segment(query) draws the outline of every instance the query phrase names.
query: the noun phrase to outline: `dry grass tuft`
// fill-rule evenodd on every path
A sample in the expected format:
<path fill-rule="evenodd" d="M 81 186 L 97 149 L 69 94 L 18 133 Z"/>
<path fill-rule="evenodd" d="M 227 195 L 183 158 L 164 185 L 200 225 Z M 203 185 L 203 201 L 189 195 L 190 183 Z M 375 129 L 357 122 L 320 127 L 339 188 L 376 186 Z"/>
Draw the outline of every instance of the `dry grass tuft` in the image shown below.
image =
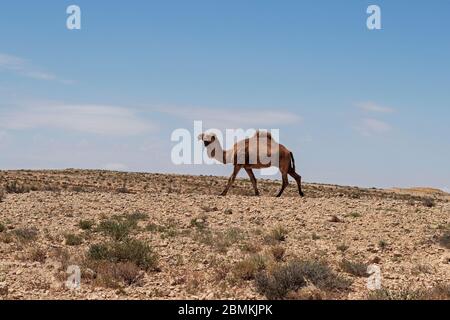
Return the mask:
<path fill-rule="evenodd" d="M 265 269 L 267 265 L 267 258 L 259 254 L 255 254 L 243 260 L 238 262 L 234 267 L 233 274 L 238 278 L 244 280 L 249 280 L 254 279 L 257 274 Z"/>
<path fill-rule="evenodd" d="M 347 290 L 351 284 L 351 281 L 344 278 L 339 275 L 334 273 L 328 265 L 321 261 L 305 260 L 294 260 L 284 265 L 275 267 L 272 271 L 259 273 L 256 277 L 256 284 L 258 291 L 269 299 L 285 299 L 289 292 L 296 291 L 305 286 L 308 282 L 320 289 L 326 291 L 338 292 Z"/>
<path fill-rule="evenodd" d="M 450 284 L 441 284 L 435 286 L 431 288 L 423 289 L 418 289 L 414 290 L 408 287 L 406 287 L 396 291 L 385 289 L 376 290 L 369 293 L 367 297 L 368 300 L 450 300 Z"/>
<path fill-rule="evenodd" d="M 345 259 L 344 258 L 340 264 L 341 269 L 345 272 L 353 275 L 359 277 L 366 277 L 368 276 L 367 271 L 368 265 L 364 263 L 356 261 L 357 262 L 353 262 L 349 260 Z"/>

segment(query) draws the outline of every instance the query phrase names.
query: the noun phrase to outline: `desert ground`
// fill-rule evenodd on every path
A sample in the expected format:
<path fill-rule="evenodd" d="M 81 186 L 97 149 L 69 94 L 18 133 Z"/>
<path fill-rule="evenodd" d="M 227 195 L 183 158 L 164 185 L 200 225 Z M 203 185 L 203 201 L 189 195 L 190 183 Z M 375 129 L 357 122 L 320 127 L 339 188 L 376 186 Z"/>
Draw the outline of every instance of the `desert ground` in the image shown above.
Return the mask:
<path fill-rule="evenodd" d="M 450 195 L 441 191 L 423 188 L 382 190 L 309 183 L 304 184 L 305 198 L 300 198 L 293 180 L 281 198 L 275 198 L 281 182 L 258 179 L 261 197 L 254 197 L 250 180 L 238 179 L 226 198 L 218 196 L 227 182 L 223 177 L 172 175 L 79 170 L 58 171 L 0 171 L 0 299 L 408 299 L 450 299 Z M 81 270 L 81 286 L 75 290 L 66 289 L 67 267 L 77 264 Z M 367 267 L 372 264 L 380 267 L 382 289 L 369 291 Z"/>

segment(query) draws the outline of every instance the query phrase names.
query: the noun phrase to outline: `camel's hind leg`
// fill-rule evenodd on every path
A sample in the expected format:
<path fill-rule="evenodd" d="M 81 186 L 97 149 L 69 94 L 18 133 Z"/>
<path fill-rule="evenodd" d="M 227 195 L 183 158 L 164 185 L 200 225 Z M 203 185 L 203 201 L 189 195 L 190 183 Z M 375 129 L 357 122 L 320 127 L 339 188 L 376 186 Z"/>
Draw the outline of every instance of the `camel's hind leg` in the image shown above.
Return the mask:
<path fill-rule="evenodd" d="M 304 194 L 301 187 L 301 176 L 297 174 L 293 168 L 290 168 L 290 169 L 288 173 L 295 179 L 297 183 L 300 196 L 303 197 L 304 195 Z"/>
<path fill-rule="evenodd" d="M 236 165 L 234 168 L 234 170 L 228 181 L 228 183 L 225 189 L 221 194 L 221 196 L 225 196 L 229 190 L 233 183 L 237 175 L 242 167 L 243 166 Z"/>
<path fill-rule="evenodd" d="M 278 194 L 277 197 L 281 197 L 282 194 L 285 189 L 288 185 L 289 183 L 287 173 L 282 173 L 282 185 L 281 189 Z"/>
<path fill-rule="evenodd" d="M 260 195 L 258 190 L 257 187 L 257 182 L 253 172 L 252 169 L 247 169 L 247 168 L 245 169 L 248 175 L 249 176 L 253 186 L 255 192 L 255 196 L 259 196 Z"/>

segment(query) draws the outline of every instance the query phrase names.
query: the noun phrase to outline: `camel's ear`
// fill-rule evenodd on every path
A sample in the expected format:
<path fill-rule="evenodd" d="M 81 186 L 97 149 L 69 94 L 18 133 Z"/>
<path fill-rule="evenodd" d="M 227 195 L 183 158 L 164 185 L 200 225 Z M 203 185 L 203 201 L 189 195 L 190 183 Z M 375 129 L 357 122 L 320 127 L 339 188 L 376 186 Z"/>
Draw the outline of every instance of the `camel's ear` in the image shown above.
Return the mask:
<path fill-rule="evenodd" d="M 214 135 L 212 135 L 211 138 L 211 142 L 214 142 L 216 140 L 216 136 Z"/>
<path fill-rule="evenodd" d="M 204 134 L 202 133 L 198 135 L 198 140 L 203 140 L 203 138 Z"/>

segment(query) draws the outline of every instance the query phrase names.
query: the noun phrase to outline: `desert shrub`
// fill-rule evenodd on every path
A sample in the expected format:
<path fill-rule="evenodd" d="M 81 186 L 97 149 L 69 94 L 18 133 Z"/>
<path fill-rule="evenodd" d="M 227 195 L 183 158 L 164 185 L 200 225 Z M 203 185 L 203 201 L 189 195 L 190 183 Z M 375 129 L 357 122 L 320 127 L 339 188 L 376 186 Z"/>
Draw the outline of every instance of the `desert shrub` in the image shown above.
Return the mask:
<path fill-rule="evenodd" d="M 194 240 L 198 241 L 203 244 L 210 246 L 214 248 L 220 252 L 226 252 L 229 247 L 238 242 L 244 238 L 243 231 L 238 228 L 231 228 L 225 231 L 218 231 L 214 232 L 208 229 L 201 229 L 196 231 L 193 235 Z"/>
<path fill-rule="evenodd" d="M 65 241 L 66 245 L 71 246 L 77 246 L 82 244 L 83 240 L 81 236 L 73 234 L 65 234 Z"/>
<path fill-rule="evenodd" d="M 333 272 L 330 267 L 321 261 L 305 260 L 294 260 L 286 264 L 275 268 L 272 271 L 260 273 L 256 275 L 256 286 L 259 292 L 265 295 L 269 299 L 283 299 L 291 291 L 296 291 L 307 284 L 307 282 L 314 284 L 317 288 L 328 291 L 338 291 L 347 290 L 351 284 L 350 281 Z"/>
<path fill-rule="evenodd" d="M 33 228 L 20 228 L 13 230 L 12 233 L 16 238 L 19 242 L 23 242 L 25 243 L 33 241 L 37 239 L 38 233 L 37 229 Z"/>
<path fill-rule="evenodd" d="M 10 233 L 6 232 L 2 232 L 1 234 L 0 232 L 0 242 L 5 243 L 12 243 L 14 240 L 14 236 Z"/>
<path fill-rule="evenodd" d="M 35 186 L 30 189 L 33 191 L 41 190 L 43 191 L 60 192 L 61 190 L 61 188 L 56 184 L 45 183 L 44 185 L 40 186 Z"/>
<path fill-rule="evenodd" d="M 8 193 L 18 193 L 16 194 L 26 193 L 30 192 L 32 188 L 29 185 L 25 184 L 19 184 L 16 180 L 8 182 L 5 186 L 5 191 Z"/>
<path fill-rule="evenodd" d="M 83 230 L 91 230 L 95 223 L 93 220 L 80 220 L 78 226 Z"/>
<path fill-rule="evenodd" d="M 368 300 L 450 300 L 450 284 L 441 284 L 435 286 L 431 288 L 423 289 L 412 289 L 409 287 L 402 288 L 396 291 L 392 290 L 384 289 L 376 290 L 369 293 L 367 297 Z"/>
<path fill-rule="evenodd" d="M 343 243 L 341 245 L 340 243 L 337 247 L 337 251 L 338 250 L 342 252 L 344 252 L 348 250 L 349 248 L 349 246 L 347 244 Z"/>
<path fill-rule="evenodd" d="M 124 262 L 114 263 L 107 261 L 98 261 L 96 262 L 90 262 L 89 267 L 95 272 L 95 283 L 102 286 L 112 288 L 119 288 L 123 284 L 128 286 L 138 284 L 142 277 L 142 272 L 140 268 L 135 264 L 131 262 Z"/>
<path fill-rule="evenodd" d="M 269 273 L 267 272 L 257 274 L 255 279 L 258 292 L 265 295 L 269 299 L 280 299 L 285 298 L 290 291 L 295 291 L 306 285 L 306 280 L 300 265 L 292 262 L 284 266 L 278 267 Z"/>
<path fill-rule="evenodd" d="M 45 262 L 47 256 L 46 251 L 43 250 L 39 248 L 33 248 L 29 253 L 28 257 L 30 261 L 38 262 L 42 263 Z"/>
<path fill-rule="evenodd" d="M 277 261 L 282 261 L 285 253 L 285 248 L 284 248 L 280 246 L 275 246 L 271 248 L 271 252 L 276 262 Z"/>
<path fill-rule="evenodd" d="M 267 264 L 266 259 L 263 255 L 256 254 L 249 257 L 235 264 L 233 272 L 235 276 L 243 280 L 249 280 L 254 279 L 257 274 L 265 269 Z"/>
<path fill-rule="evenodd" d="M 62 270 L 66 271 L 68 266 L 71 264 L 71 256 L 68 250 L 64 247 L 57 247 L 52 250 L 50 254 L 51 254 L 51 256 L 61 263 L 61 270 Z"/>
<path fill-rule="evenodd" d="M 412 274 L 416 275 L 421 274 L 430 274 L 433 272 L 433 268 L 432 265 L 424 264 L 417 264 L 411 269 Z"/>
<path fill-rule="evenodd" d="M 5 196 L 5 190 L 4 192 L 3 188 L 0 187 L 0 204 L 2 202 Z"/>
<path fill-rule="evenodd" d="M 160 230 L 159 229 L 160 226 L 152 222 L 147 225 L 145 229 L 148 231 L 152 232 L 156 232 Z"/>
<path fill-rule="evenodd" d="M 106 260 L 108 259 L 110 255 L 109 248 L 106 244 L 94 244 L 89 247 L 88 255 L 89 259 L 96 260 Z"/>
<path fill-rule="evenodd" d="M 138 240 L 128 240 L 122 243 L 115 243 L 112 248 L 113 256 L 120 262 L 133 262 L 140 267 L 146 270 L 155 269 L 157 260 L 156 256 L 148 245 Z"/>
<path fill-rule="evenodd" d="M 435 206 L 435 202 L 434 199 L 427 197 L 425 198 L 423 198 L 422 202 L 423 206 L 427 207 L 428 208 L 434 207 Z"/>
<path fill-rule="evenodd" d="M 387 248 L 388 246 L 388 242 L 385 240 L 383 239 L 379 241 L 378 244 L 379 248 L 383 250 Z"/>
<path fill-rule="evenodd" d="M 364 263 L 360 262 L 353 262 L 349 260 L 345 259 L 344 258 L 340 264 L 340 266 L 344 272 L 351 274 L 358 277 L 366 277 L 368 276 L 367 271 L 368 265 Z"/>
<path fill-rule="evenodd" d="M 145 270 L 157 269 L 157 257 L 149 245 L 141 241 L 133 239 L 127 239 L 121 242 L 118 241 L 101 244 L 97 244 L 91 245 L 88 251 L 87 258 L 94 260 L 103 260 L 115 263 L 124 262 L 130 262 L 134 263 L 142 269 Z"/>
<path fill-rule="evenodd" d="M 261 251 L 262 248 L 260 244 L 256 242 L 252 242 L 249 241 L 245 242 L 240 246 L 240 247 L 242 251 L 250 253 L 256 253 L 260 251 Z"/>
<path fill-rule="evenodd" d="M 440 284 L 435 286 L 430 289 L 422 291 L 422 299 L 425 300 L 450 300 L 450 283 L 446 283 L 448 284 Z"/>
<path fill-rule="evenodd" d="M 175 221 L 175 220 L 170 219 L 162 225 L 160 225 L 153 223 L 154 222 L 148 224 L 145 229 L 148 231 L 153 232 L 157 232 L 161 233 L 161 237 L 164 238 L 169 238 L 178 235 L 177 225 Z"/>
<path fill-rule="evenodd" d="M 89 188 L 82 185 L 73 185 L 75 186 L 71 186 L 70 190 L 74 192 L 80 193 L 85 192 L 89 192 L 90 190 Z"/>
<path fill-rule="evenodd" d="M 439 237 L 439 241 L 440 245 L 448 249 L 450 249 L 450 224 L 442 233 Z"/>
<path fill-rule="evenodd" d="M 6 227 L 4 224 L 0 223 L 0 233 L 6 231 L 7 228 Z"/>
<path fill-rule="evenodd" d="M 267 243 L 282 242 L 286 240 L 288 232 L 286 229 L 281 226 L 278 226 L 271 230 L 269 234 L 265 236 L 265 240 Z"/>
<path fill-rule="evenodd" d="M 131 262 L 127 262 L 125 263 L 117 263 L 115 266 L 115 273 L 118 278 L 122 280 L 125 284 L 130 285 L 137 283 L 140 279 L 142 275 L 142 273 L 139 267 L 135 264 Z"/>
<path fill-rule="evenodd" d="M 123 194 L 131 193 L 129 189 L 126 186 L 126 181 L 124 181 L 121 187 L 117 188 L 117 193 L 125 193 Z"/>
<path fill-rule="evenodd" d="M 137 221 L 146 220 L 148 218 L 147 214 L 140 212 L 135 212 L 126 216 L 125 216 L 127 220 L 132 221 L 139 222 Z"/>
<path fill-rule="evenodd" d="M 234 244 L 240 241 L 244 238 L 243 231 L 239 228 L 238 228 L 232 227 L 234 228 L 230 228 L 223 232 L 217 232 L 214 238 L 213 244 L 218 251 L 223 252 L 227 251 L 228 248 Z"/>
<path fill-rule="evenodd" d="M 244 237 L 244 232 L 242 229 L 235 227 L 231 227 L 224 232 L 224 237 L 227 241 L 228 242 L 232 243 L 232 244 L 237 242 L 243 239 Z"/>
<path fill-rule="evenodd" d="M 97 228 L 97 230 L 111 237 L 116 240 L 122 240 L 128 237 L 130 233 L 137 225 L 136 221 L 131 220 L 121 217 L 114 217 L 111 219 L 101 221 Z"/>

